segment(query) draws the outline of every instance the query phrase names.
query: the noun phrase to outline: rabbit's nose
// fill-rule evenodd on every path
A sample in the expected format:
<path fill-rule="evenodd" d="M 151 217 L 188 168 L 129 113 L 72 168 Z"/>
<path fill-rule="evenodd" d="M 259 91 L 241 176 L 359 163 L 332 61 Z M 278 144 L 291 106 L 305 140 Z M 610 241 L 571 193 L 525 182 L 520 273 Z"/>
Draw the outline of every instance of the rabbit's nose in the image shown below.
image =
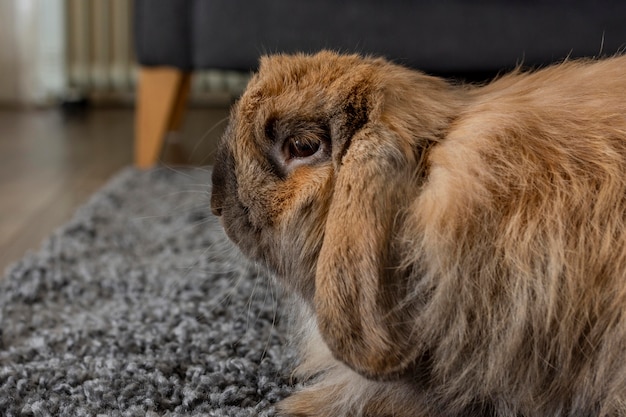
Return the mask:
<path fill-rule="evenodd" d="M 215 202 L 213 196 L 215 196 L 215 194 L 214 193 L 211 199 L 211 210 L 214 215 L 218 217 L 220 217 L 222 214 L 222 207 Z"/>
<path fill-rule="evenodd" d="M 237 186 L 237 181 L 235 175 L 235 166 L 232 154 L 228 146 L 223 146 L 219 148 L 216 156 L 211 179 L 212 184 L 211 201 L 211 210 L 214 215 L 219 217 L 223 214 L 223 209 L 231 199 L 231 196 L 236 194 Z"/>
<path fill-rule="evenodd" d="M 214 170 L 213 174 L 212 183 L 212 190 L 211 194 L 210 203 L 212 213 L 216 216 L 222 216 L 222 208 L 224 204 L 224 186 L 223 177 L 218 170 Z"/>
<path fill-rule="evenodd" d="M 211 210 L 214 215 L 218 217 L 222 215 L 222 209 L 224 205 L 224 199 L 223 188 L 217 185 L 215 181 L 214 182 L 213 187 L 211 195 L 210 202 Z"/>
<path fill-rule="evenodd" d="M 223 158 L 217 158 L 212 174 L 212 189 L 210 203 L 212 213 L 218 217 L 222 215 L 222 209 L 224 205 L 224 201 L 225 189 L 227 185 L 228 168 L 224 162 Z"/>

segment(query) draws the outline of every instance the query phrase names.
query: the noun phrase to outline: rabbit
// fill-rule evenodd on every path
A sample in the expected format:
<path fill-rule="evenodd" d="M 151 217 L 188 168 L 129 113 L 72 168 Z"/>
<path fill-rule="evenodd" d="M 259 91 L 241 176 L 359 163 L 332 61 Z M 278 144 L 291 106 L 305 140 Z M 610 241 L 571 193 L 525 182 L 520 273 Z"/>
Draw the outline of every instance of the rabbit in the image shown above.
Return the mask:
<path fill-rule="evenodd" d="M 313 54 L 274 55 L 261 57 L 259 68 L 234 108 L 218 150 L 212 176 L 211 212 L 219 216 L 229 238 L 251 259 L 268 269 L 294 298 L 294 334 L 301 357 L 293 373 L 303 386 L 276 406 L 283 416 L 351 417 L 508 416 L 626 416 L 626 56 L 571 60 L 529 71 L 517 69 L 484 84 L 463 84 L 427 75 L 380 58 L 323 51 Z"/>

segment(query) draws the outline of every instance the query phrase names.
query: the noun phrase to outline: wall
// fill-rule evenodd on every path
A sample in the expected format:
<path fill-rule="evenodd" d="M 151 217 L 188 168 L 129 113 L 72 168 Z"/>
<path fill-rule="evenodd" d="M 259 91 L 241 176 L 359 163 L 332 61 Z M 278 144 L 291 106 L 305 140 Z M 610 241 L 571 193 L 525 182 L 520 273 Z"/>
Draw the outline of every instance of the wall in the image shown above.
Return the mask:
<path fill-rule="evenodd" d="M 15 37 L 15 21 L 13 17 L 15 14 L 15 1 L 11 0 L 0 0 L 0 103 L 15 102 L 18 97 L 18 90 L 17 81 L 18 77 L 17 54 L 16 48 L 17 44 Z"/>
<path fill-rule="evenodd" d="M 45 105 L 56 101 L 66 89 L 65 60 L 64 0 L 0 0 L 0 105 Z"/>

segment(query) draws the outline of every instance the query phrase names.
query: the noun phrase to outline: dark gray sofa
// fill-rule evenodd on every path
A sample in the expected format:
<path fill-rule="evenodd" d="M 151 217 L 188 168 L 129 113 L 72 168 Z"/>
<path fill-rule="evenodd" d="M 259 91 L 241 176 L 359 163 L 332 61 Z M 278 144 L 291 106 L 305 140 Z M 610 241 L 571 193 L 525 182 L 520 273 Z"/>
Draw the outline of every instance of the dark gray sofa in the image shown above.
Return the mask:
<path fill-rule="evenodd" d="M 539 66 L 569 57 L 613 55 L 626 45 L 626 1 L 516 0 L 512 1 L 388 0 L 305 1 L 301 0 L 135 0 L 134 29 L 137 58 L 141 66 L 137 123 L 137 164 L 145 168 L 155 163 L 164 133 L 180 123 L 190 76 L 193 70 L 211 68 L 248 71 L 255 68 L 259 56 L 266 53 L 304 51 L 313 52 L 324 48 L 384 56 L 399 63 L 437 74 L 470 76 L 493 73 L 522 63 L 527 66 Z"/>

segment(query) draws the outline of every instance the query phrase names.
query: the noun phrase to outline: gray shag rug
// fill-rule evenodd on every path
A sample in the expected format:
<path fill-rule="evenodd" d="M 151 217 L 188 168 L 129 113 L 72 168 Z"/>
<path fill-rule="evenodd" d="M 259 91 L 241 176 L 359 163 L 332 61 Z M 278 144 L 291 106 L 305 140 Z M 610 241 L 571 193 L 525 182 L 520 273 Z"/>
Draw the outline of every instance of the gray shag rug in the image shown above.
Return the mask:
<path fill-rule="evenodd" d="M 121 172 L 76 213 L 73 219 L 51 236 L 37 253 L 32 253 L 11 267 L 0 281 L 0 416 L 192 416 L 274 416 L 274 404 L 292 391 L 289 374 L 294 354 L 286 347 L 283 325 L 278 322 L 279 296 L 269 280 L 258 268 L 247 263 L 226 239 L 216 218 L 209 213 L 210 171 L 201 169 L 178 171 L 160 169 L 144 172 L 129 168 Z"/>

